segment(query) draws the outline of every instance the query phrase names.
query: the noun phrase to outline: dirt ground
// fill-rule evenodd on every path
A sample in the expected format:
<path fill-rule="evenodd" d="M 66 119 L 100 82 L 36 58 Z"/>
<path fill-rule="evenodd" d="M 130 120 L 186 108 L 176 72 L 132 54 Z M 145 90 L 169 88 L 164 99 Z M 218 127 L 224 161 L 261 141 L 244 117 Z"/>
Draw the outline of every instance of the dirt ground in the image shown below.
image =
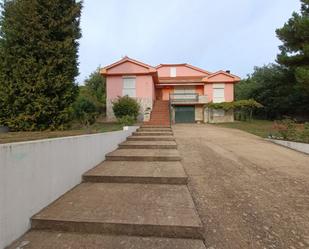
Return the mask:
<path fill-rule="evenodd" d="M 204 226 L 204 235 L 206 247 L 210 249 L 239 249 L 243 248 L 266 249 L 281 248 L 298 249 L 309 248 L 309 156 L 271 143 L 251 134 L 238 130 L 218 127 L 210 125 L 184 125 L 173 126 L 179 150 L 183 157 L 183 165 L 189 177 L 189 188 L 191 192 Z"/>

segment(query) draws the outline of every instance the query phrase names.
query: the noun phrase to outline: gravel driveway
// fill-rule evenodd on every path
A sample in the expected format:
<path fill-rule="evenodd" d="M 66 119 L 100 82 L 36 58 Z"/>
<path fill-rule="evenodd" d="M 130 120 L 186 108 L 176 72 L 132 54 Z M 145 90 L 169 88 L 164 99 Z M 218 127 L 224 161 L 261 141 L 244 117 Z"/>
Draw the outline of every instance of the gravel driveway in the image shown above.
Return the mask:
<path fill-rule="evenodd" d="M 189 188 L 192 194 L 204 226 L 204 233 L 207 249 L 237 249 L 244 248 L 265 249 L 282 248 L 297 249 L 309 248 L 309 156 L 271 143 L 248 133 L 238 130 L 218 127 L 210 125 L 179 124 L 173 127 L 179 150 L 183 157 L 183 165 L 189 177 Z"/>

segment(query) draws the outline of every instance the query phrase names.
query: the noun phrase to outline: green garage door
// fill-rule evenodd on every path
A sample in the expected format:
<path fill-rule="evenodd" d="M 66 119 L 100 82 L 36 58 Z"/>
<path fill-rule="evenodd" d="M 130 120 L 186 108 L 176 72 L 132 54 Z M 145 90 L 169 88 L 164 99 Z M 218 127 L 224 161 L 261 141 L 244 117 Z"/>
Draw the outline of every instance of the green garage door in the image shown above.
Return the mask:
<path fill-rule="evenodd" d="M 175 106 L 175 123 L 194 123 L 195 121 L 195 110 L 194 106 Z"/>

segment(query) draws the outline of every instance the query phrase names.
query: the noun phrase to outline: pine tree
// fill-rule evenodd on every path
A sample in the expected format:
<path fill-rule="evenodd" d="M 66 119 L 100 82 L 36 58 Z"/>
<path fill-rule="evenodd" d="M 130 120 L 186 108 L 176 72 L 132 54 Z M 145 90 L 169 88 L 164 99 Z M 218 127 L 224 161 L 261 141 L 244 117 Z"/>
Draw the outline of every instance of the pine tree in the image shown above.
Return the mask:
<path fill-rule="evenodd" d="M 77 96 L 78 90 L 75 79 L 78 74 L 78 40 L 81 36 L 80 26 L 80 19 L 82 3 L 74 0 L 5 0 L 2 6 L 2 13 L 0 23 L 0 124 L 8 126 L 14 130 L 31 130 L 51 128 L 61 128 L 70 118 L 71 106 Z"/>
<path fill-rule="evenodd" d="M 295 77 L 300 86 L 307 90 L 309 93 L 309 0 L 301 0 L 301 10 L 300 14 L 294 12 L 292 16 L 285 25 L 281 28 L 276 30 L 277 35 L 283 43 L 280 47 L 281 52 L 278 56 L 278 62 L 282 65 L 286 66 L 291 69 L 295 73 Z"/>

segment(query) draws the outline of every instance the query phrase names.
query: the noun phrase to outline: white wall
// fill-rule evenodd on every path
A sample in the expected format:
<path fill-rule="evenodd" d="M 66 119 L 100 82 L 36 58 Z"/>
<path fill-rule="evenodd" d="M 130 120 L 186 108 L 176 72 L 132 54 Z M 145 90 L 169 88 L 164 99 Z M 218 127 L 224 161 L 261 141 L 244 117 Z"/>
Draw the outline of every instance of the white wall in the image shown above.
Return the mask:
<path fill-rule="evenodd" d="M 105 154 L 116 149 L 118 144 L 125 140 L 138 127 L 130 127 L 125 131 L 119 131 L 89 135 L 42 140 L 16 143 L 4 144 L 0 145 L 0 248 L 3 248 L 19 237 L 30 228 L 30 217 L 62 195 L 76 185 L 80 183 L 82 174 L 95 166 L 105 159 Z"/>
<path fill-rule="evenodd" d="M 271 139 L 267 139 L 267 140 L 272 142 L 289 148 L 297 151 L 302 152 L 306 154 L 309 154 L 309 144 L 296 142 L 281 140 Z"/>

